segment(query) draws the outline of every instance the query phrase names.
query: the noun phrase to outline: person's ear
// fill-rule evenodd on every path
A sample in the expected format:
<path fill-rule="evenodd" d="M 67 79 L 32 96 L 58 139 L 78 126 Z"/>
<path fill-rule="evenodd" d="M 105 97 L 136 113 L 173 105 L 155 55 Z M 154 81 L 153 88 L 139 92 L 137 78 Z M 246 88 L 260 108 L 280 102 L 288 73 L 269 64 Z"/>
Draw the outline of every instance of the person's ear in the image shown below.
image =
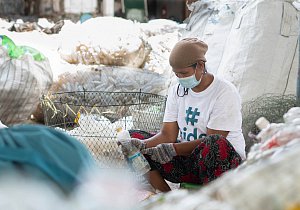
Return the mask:
<path fill-rule="evenodd" d="M 203 70 L 204 68 L 204 63 L 202 61 L 198 61 L 197 64 L 196 68 L 199 68 L 197 69 Z"/>

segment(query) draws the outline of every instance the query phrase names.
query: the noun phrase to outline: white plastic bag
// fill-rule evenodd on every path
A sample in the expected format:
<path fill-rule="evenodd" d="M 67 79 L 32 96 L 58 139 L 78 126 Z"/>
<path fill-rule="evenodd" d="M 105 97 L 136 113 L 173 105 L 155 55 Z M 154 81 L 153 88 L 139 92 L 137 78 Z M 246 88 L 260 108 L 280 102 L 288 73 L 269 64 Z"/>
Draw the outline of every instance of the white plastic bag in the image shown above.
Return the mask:
<path fill-rule="evenodd" d="M 1 90 L 0 97 L 0 118 L 6 125 L 10 125 L 24 122 L 29 119 L 31 113 L 35 111 L 40 99 L 41 95 L 49 89 L 53 81 L 51 68 L 47 58 L 41 61 L 36 61 L 32 55 L 26 54 L 19 58 L 11 58 L 8 54 L 8 50 L 4 46 L 0 46 L 0 64 L 1 68 L 0 77 L 0 86 Z"/>

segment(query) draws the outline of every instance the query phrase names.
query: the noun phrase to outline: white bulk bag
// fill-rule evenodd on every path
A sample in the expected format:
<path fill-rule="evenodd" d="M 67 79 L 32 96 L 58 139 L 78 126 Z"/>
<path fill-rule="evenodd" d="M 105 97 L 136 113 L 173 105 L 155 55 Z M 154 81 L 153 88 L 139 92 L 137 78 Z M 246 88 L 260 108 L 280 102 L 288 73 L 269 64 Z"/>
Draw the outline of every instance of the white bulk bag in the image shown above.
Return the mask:
<path fill-rule="evenodd" d="M 238 89 L 244 103 L 265 94 L 295 94 L 296 90 L 296 80 L 298 68 L 298 55 L 297 44 L 299 27 L 298 24 L 298 13 L 291 3 L 283 0 L 257 0 L 250 1 L 238 11 L 234 20 L 233 26 L 228 37 L 226 45 L 223 53 L 223 57 L 219 67 L 218 74 L 232 82 Z"/>
<path fill-rule="evenodd" d="M 230 32 L 235 15 L 236 10 L 244 4 L 245 0 L 233 1 L 229 0 L 219 1 L 199 1 L 193 2 L 188 8 L 192 10 L 186 27 L 183 33 L 183 38 L 190 37 L 196 37 L 208 44 L 208 50 L 206 54 L 207 61 L 206 66 L 211 73 L 217 73 L 222 57 L 227 38 Z"/>

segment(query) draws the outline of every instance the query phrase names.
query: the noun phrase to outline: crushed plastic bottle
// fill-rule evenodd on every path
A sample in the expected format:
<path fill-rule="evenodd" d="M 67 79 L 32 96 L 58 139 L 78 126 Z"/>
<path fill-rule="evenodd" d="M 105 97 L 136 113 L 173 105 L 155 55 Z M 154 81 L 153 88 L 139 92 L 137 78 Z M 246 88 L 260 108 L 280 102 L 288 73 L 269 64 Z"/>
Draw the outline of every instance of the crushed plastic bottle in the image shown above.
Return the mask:
<path fill-rule="evenodd" d="M 121 128 L 117 128 L 117 138 L 118 140 L 127 152 L 127 159 L 129 164 L 133 170 L 135 172 L 140 175 L 143 175 L 150 171 L 150 166 L 147 160 L 146 159 L 136 147 L 128 142 L 129 141 L 121 141 L 123 140 L 127 140 L 131 138 L 129 133 L 128 131 Z"/>

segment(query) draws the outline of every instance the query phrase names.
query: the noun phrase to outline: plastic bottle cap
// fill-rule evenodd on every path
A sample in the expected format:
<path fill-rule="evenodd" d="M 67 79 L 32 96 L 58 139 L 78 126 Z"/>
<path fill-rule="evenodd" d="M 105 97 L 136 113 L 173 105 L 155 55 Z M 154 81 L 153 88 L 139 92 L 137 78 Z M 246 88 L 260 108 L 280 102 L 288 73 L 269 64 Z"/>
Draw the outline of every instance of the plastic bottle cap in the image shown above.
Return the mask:
<path fill-rule="evenodd" d="M 116 128 L 116 130 L 118 133 L 122 131 L 123 129 L 121 127 L 117 127 L 119 128 Z"/>
<path fill-rule="evenodd" d="M 129 131 L 125 130 L 122 128 L 118 127 L 117 129 L 116 127 L 117 135 L 117 139 L 121 140 L 126 139 L 130 139 L 131 137 Z"/>
<path fill-rule="evenodd" d="M 268 127 L 270 124 L 270 122 L 264 117 L 260 117 L 260 118 L 256 120 L 255 125 L 261 130 Z"/>

